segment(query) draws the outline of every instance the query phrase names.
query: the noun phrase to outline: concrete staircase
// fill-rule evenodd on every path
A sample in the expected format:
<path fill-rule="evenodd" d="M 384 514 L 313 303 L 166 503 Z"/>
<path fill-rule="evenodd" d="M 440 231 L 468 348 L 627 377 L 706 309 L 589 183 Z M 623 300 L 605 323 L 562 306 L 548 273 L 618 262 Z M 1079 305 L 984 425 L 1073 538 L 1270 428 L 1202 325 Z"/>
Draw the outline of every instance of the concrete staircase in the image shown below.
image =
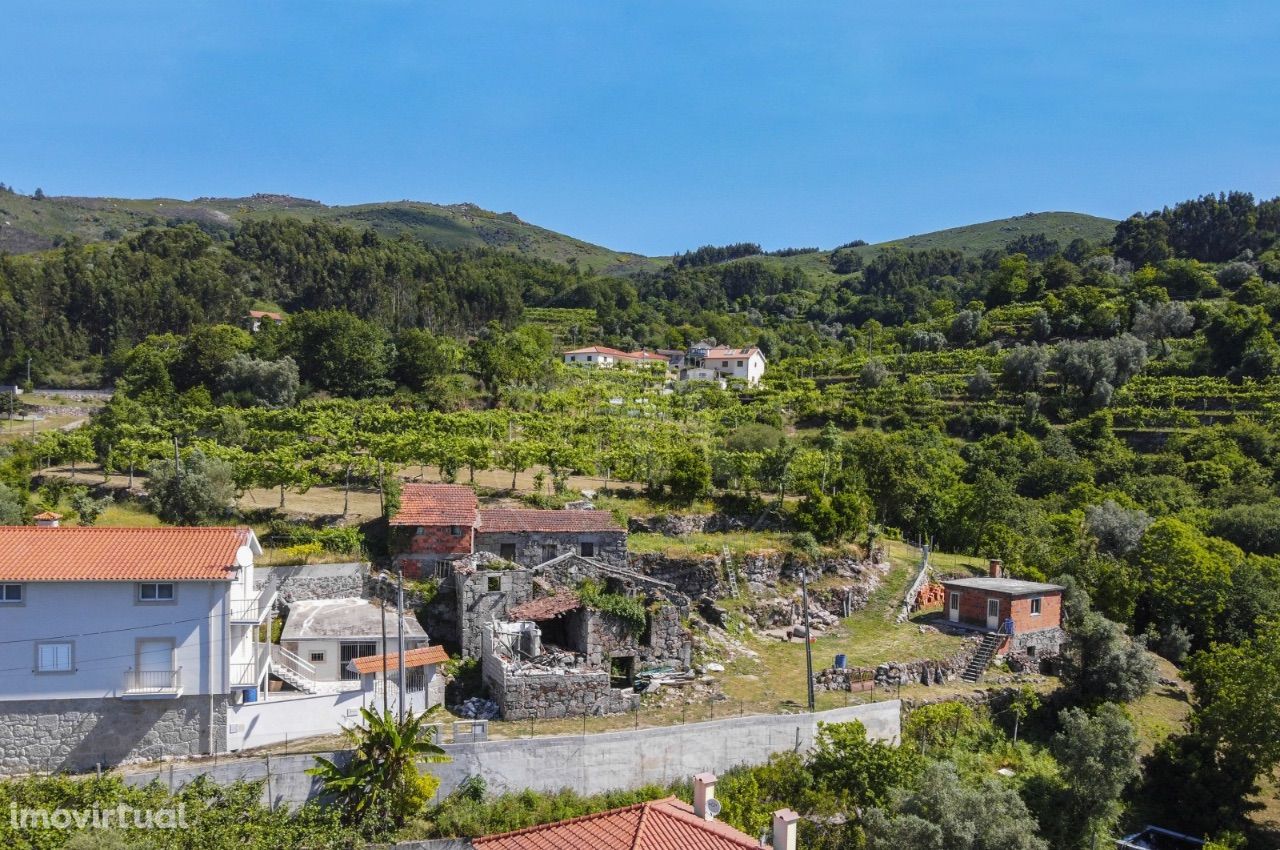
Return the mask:
<path fill-rule="evenodd" d="M 278 645 L 271 645 L 271 657 L 270 672 L 296 689 L 309 694 L 314 694 L 320 691 L 319 684 L 315 678 L 315 667 L 295 654 Z"/>
<path fill-rule="evenodd" d="M 997 650 L 1006 636 L 998 633 L 988 633 L 982 643 L 964 671 L 961 675 L 961 679 L 967 682 L 977 683 L 993 659 Z"/>

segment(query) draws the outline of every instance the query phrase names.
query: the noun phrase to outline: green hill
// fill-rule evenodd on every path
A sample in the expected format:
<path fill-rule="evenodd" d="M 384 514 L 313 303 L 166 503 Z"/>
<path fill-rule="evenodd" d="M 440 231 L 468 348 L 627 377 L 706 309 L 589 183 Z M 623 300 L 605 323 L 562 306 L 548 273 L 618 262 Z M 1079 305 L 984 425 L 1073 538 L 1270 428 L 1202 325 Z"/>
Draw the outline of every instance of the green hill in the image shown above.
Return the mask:
<path fill-rule="evenodd" d="M 440 205 L 410 201 L 378 203 L 349 206 L 328 206 L 318 202 L 289 196 L 261 194 L 243 198 L 200 198 L 190 201 L 160 198 L 142 200 L 57 196 L 37 200 L 25 195 L 0 192 L 0 249 L 16 253 L 44 250 L 71 236 L 84 242 L 116 239 L 151 225 L 194 221 L 207 227 L 232 226 L 239 220 L 285 215 L 303 219 L 321 219 L 362 229 L 370 228 L 387 235 L 406 233 L 427 243 L 448 248 L 483 247 L 506 249 L 562 263 L 572 262 L 607 273 L 620 273 L 659 266 L 661 262 L 592 244 L 525 222 L 513 213 L 495 213 L 471 204 Z"/>
<path fill-rule="evenodd" d="M 609 275 L 659 269 L 669 260 L 615 251 L 525 222 L 511 212 L 495 213 L 471 204 L 438 205 L 414 200 L 333 207 L 314 201 L 285 195 L 259 194 L 242 198 L 200 198 L 190 201 L 160 198 L 140 200 L 65 196 L 51 196 L 38 200 L 25 195 L 4 192 L 0 194 L 0 250 L 21 253 L 44 250 L 72 237 L 84 242 L 112 240 L 153 225 L 194 221 L 206 227 L 233 227 L 237 221 L 283 215 L 304 219 L 319 219 L 393 236 L 406 233 L 426 243 L 447 248 L 485 247 L 509 250 L 562 263 L 574 262 Z M 973 254 L 1003 246 L 1020 236 L 1040 233 L 1064 246 L 1077 237 L 1098 243 L 1111 239 L 1116 221 L 1078 213 L 1046 211 L 911 236 L 855 249 L 866 258 L 892 246 L 910 249 L 953 248 Z M 819 277 L 829 275 L 829 250 L 783 258 L 765 257 L 766 262 L 799 266 Z"/>

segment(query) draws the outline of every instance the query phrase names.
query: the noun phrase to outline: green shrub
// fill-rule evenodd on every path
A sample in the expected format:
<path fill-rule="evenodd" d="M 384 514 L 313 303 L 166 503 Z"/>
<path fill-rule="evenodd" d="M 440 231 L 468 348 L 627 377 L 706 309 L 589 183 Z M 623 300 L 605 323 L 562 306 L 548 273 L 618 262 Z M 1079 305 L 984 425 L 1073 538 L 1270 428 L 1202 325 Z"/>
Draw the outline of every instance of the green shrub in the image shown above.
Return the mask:
<path fill-rule="evenodd" d="M 645 606 L 641 600 L 619 594 L 606 592 L 600 584 L 589 579 L 583 581 L 578 588 L 579 597 L 586 607 L 614 617 L 623 622 L 636 637 L 644 632 L 647 623 Z"/>

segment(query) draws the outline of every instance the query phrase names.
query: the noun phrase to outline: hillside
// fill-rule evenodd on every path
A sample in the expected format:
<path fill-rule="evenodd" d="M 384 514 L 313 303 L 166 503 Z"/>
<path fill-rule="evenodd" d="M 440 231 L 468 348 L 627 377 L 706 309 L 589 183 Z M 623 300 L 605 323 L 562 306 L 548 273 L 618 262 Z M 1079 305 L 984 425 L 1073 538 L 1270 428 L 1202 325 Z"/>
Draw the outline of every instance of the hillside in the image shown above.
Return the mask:
<path fill-rule="evenodd" d="M 592 268 L 604 274 L 624 274 L 661 268 L 668 260 L 615 251 L 525 222 L 511 212 L 495 213 L 471 204 L 440 205 L 414 201 L 383 202 L 348 206 L 330 206 L 311 200 L 276 194 L 258 194 L 245 198 L 139 199 L 49 196 L 38 201 L 26 195 L 0 192 L 0 249 L 19 254 L 48 249 L 70 237 L 86 242 L 113 240 L 151 225 L 194 221 L 208 228 L 231 227 L 238 221 L 284 215 L 308 220 L 317 219 L 392 236 L 406 233 L 428 244 L 446 248 L 485 247 L 510 250 L 534 257 Z M 1019 236 L 1040 234 L 1065 246 L 1077 237 L 1101 243 L 1111 239 L 1116 221 L 1073 212 L 1043 212 L 952 228 L 855 248 L 866 260 L 890 246 L 910 249 L 953 248 L 975 256 L 990 248 L 1001 248 Z M 766 257 L 767 263 L 797 267 L 823 278 L 829 275 L 830 250 L 784 258 Z"/>
<path fill-rule="evenodd" d="M 1118 221 L 1075 212 L 1040 212 L 940 230 L 862 246 L 850 249 L 867 261 L 891 247 L 912 250 L 937 249 L 954 249 L 975 257 L 989 249 L 1003 249 L 1006 245 L 1022 236 L 1040 234 L 1066 248 L 1077 237 L 1093 243 L 1105 243 L 1111 240 Z M 765 256 L 761 258 L 768 264 L 783 268 L 799 268 L 813 278 L 833 282 L 843 277 L 831 270 L 830 259 L 834 251 L 821 251 L 786 257 Z"/>
<path fill-rule="evenodd" d="M 562 263 L 573 261 L 605 273 L 621 273 L 658 266 L 658 262 L 632 253 L 618 252 L 524 222 L 512 212 L 495 213 L 471 204 L 439 205 L 409 200 L 348 206 L 328 206 L 318 202 L 284 195 L 259 194 L 243 198 L 200 198 L 190 201 L 160 198 L 139 200 L 62 196 L 51 196 L 38 200 L 25 195 L 5 193 L 0 194 L 0 250 L 23 253 L 47 249 L 70 236 L 84 242 L 112 240 L 151 225 L 194 221 L 210 228 L 229 227 L 239 221 L 284 215 L 304 219 L 318 219 L 393 236 L 404 232 L 429 244 L 447 248 L 484 247 L 504 249 Z"/>

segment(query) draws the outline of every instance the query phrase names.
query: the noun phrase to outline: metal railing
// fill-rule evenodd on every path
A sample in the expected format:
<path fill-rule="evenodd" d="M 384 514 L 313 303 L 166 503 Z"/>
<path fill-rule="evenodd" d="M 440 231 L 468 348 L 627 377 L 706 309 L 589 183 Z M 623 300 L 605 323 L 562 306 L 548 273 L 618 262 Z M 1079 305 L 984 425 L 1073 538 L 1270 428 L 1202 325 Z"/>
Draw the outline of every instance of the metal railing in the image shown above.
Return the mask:
<path fill-rule="evenodd" d="M 266 674 L 270 660 L 270 654 L 271 644 L 257 644 L 254 655 L 256 660 L 249 662 L 233 662 L 230 666 L 231 684 L 236 686 L 247 685 L 254 685 Z"/>
<path fill-rule="evenodd" d="M 125 671 L 124 677 L 123 692 L 127 694 L 154 694 L 177 693 L 181 688 L 181 666 L 175 670 L 136 670 L 132 668 Z"/>
<path fill-rule="evenodd" d="M 270 647 L 270 656 L 272 664 L 290 671 L 296 675 L 311 681 L 316 680 L 316 669 L 313 665 L 281 646 L 273 644 Z"/>
<path fill-rule="evenodd" d="M 258 623 L 272 605 L 278 589 L 278 579 L 273 575 L 264 584 L 256 596 L 250 599 L 231 599 L 231 617 L 234 621 Z"/>

